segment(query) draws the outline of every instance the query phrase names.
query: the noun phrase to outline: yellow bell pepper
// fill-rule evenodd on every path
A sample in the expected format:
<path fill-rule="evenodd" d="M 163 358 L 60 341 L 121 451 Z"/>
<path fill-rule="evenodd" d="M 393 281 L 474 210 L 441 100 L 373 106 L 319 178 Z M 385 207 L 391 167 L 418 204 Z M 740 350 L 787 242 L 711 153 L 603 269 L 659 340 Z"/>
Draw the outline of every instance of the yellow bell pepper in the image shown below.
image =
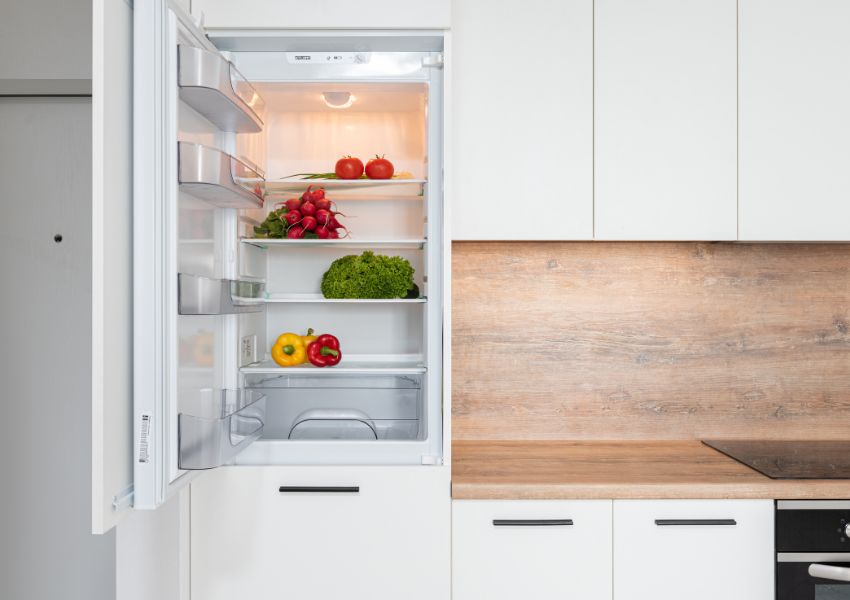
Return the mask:
<path fill-rule="evenodd" d="M 279 336 L 272 347 L 271 352 L 273 360 L 279 365 L 283 367 L 295 366 L 303 363 L 307 361 L 306 350 L 306 346 L 304 343 L 303 337 L 297 334 L 287 332 Z"/>
<path fill-rule="evenodd" d="M 317 339 L 317 335 L 314 335 L 314 330 L 311 328 L 309 328 L 306 335 L 302 336 L 303 346 L 304 344 L 305 350 L 309 345 L 311 343 Z"/>

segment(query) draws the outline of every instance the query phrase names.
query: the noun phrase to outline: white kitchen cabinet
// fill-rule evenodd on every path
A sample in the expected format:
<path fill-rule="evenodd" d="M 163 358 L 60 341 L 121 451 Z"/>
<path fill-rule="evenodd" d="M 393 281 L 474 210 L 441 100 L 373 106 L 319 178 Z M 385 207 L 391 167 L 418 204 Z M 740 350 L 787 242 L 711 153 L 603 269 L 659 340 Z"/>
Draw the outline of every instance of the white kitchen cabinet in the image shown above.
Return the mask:
<path fill-rule="evenodd" d="M 191 487 L 191 529 L 192 597 L 196 600 L 230 600 L 237 597 L 257 600 L 346 598 L 352 600 L 448 600 L 450 592 L 450 471 L 448 467 L 301 467 L 242 466 L 221 468 L 196 480 Z M 301 488 L 281 491 L 282 486 Z M 320 489 L 305 492 L 304 487 Z"/>
<path fill-rule="evenodd" d="M 773 502 L 769 500 L 618 500 L 614 502 L 614 600 L 719 600 L 772 600 L 774 596 L 774 563 Z"/>
<path fill-rule="evenodd" d="M 842 0 L 741 0 L 739 4 L 740 166 L 739 231 L 741 240 L 760 241 L 850 241 L 850 144 L 850 79 L 845 75 L 850 69 L 850 3 Z"/>
<path fill-rule="evenodd" d="M 520 598 L 532 598 L 538 600 L 611 600 L 611 552 L 612 502 L 608 500 L 567 501 L 563 500 L 457 500 L 452 503 L 452 599 L 457 600 L 514 600 Z"/>
<path fill-rule="evenodd" d="M 440 29 L 449 27 L 450 0 L 372 0 L 365 2 L 354 3 L 341 0 L 328 0 L 305 2 L 297 0 L 216 0 L 192 0 L 192 13 L 199 17 L 203 15 L 205 25 L 209 28 L 259 28 L 266 29 L 277 28 L 292 29 L 305 28 L 328 29 L 371 29 L 394 28 L 419 29 Z"/>
<path fill-rule="evenodd" d="M 733 240 L 737 238 L 736 69 L 736 0 L 596 0 L 595 5 L 595 238 L 603 240 Z"/>
<path fill-rule="evenodd" d="M 448 56 L 452 90 L 452 170 L 449 174 L 453 191 L 451 224 L 453 240 L 568 240 L 593 239 L 593 0 L 566 0 L 562 2 L 530 0 L 521 4 L 480 0 L 458 0 L 452 5 L 452 47 Z"/>

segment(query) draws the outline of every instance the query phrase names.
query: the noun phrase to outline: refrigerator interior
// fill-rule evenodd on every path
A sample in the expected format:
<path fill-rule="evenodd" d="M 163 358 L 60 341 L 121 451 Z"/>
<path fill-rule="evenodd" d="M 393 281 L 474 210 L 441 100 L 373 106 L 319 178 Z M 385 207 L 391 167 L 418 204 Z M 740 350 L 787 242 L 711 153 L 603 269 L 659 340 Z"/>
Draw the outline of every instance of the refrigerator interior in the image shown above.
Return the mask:
<path fill-rule="evenodd" d="M 263 108 L 261 132 L 221 132 L 216 122 L 180 98 L 177 123 L 178 139 L 187 146 L 194 144 L 219 150 L 242 174 L 232 179 L 253 193 L 257 177 L 264 177 L 264 206 L 227 207 L 221 198 L 215 206 L 197 200 L 210 192 L 205 188 L 182 186 L 178 197 L 177 254 L 183 296 L 190 288 L 183 275 L 200 276 L 200 283 L 240 281 L 222 302 L 246 305 L 230 314 L 179 314 L 178 319 L 178 405 L 174 422 L 172 480 L 189 470 L 227 464 L 434 464 L 442 453 L 442 187 L 442 163 L 441 70 L 423 67 L 422 52 L 374 53 L 362 73 L 359 65 L 331 68 L 321 65 L 287 65 L 285 52 L 232 52 L 228 56 L 245 78 L 241 91 Z M 367 251 L 406 258 L 415 269 L 416 299 L 330 301 L 321 295 L 321 276 L 336 258 Z M 255 240 L 254 229 L 277 204 L 302 194 L 309 185 L 324 187 L 347 231 L 340 240 Z M 306 333 L 308 328 L 339 337 L 344 358 L 338 366 L 320 369 L 307 364 L 284 368 L 271 361 L 270 348 L 282 332 Z M 331 172 L 337 159 L 346 154 L 364 159 L 385 154 L 403 179 L 304 181 L 292 174 Z M 328 100 L 349 100 L 345 108 L 332 107 Z"/>

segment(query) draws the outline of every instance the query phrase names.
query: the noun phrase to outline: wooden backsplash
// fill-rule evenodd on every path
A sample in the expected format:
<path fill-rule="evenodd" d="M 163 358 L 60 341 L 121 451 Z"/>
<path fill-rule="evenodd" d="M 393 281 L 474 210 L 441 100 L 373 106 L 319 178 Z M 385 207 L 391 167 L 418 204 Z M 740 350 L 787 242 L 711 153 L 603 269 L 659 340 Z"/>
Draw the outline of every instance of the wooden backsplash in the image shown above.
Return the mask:
<path fill-rule="evenodd" d="M 460 242 L 453 245 L 453 338 L 452 343 L 453 439 L 685 439 L 714 437 L 792 439 L 850 439 L 850 245 L 737 244 L 719 243 L 494 243 Z"/>

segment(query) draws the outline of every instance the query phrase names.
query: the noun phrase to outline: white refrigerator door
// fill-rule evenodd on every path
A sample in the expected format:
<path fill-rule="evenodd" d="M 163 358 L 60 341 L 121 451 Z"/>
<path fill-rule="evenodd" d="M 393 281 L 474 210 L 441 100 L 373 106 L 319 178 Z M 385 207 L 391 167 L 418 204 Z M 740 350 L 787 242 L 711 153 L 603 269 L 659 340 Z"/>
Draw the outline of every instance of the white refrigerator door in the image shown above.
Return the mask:
<path fill-rule="evenodd" d="M 134 18 L 133 191 L 133 365 L 134 429 L 133 434 L 134 508 L 154 509 L 190 482 L 198 471 L 220 465 L 258 438 L 262 430 L 264 400 L 239 389 L 230 340 L 237 313 L 262 311 L 261 285 L 245 282 L 236 287 L 226 259 L 236 246 L 235 208 L 257 208 L 263 204 L 258 192 L 261 176 L 220 149 L 228 146 L 228 132 L 257 131 L 263 123 L 239 94 L 247 86 L 178 4 L 166 0 L 136 2 Z"/>
<path fill-rule="evenodd" d="M 93 0 L 92 124 L 92 479 L 92 533 L 105 533 L 117 524 L 130 501 L 133 481 L 132 450 L 132 107 L 132 39 L 133 11 L 127 3 L 102 0 Z"/>

